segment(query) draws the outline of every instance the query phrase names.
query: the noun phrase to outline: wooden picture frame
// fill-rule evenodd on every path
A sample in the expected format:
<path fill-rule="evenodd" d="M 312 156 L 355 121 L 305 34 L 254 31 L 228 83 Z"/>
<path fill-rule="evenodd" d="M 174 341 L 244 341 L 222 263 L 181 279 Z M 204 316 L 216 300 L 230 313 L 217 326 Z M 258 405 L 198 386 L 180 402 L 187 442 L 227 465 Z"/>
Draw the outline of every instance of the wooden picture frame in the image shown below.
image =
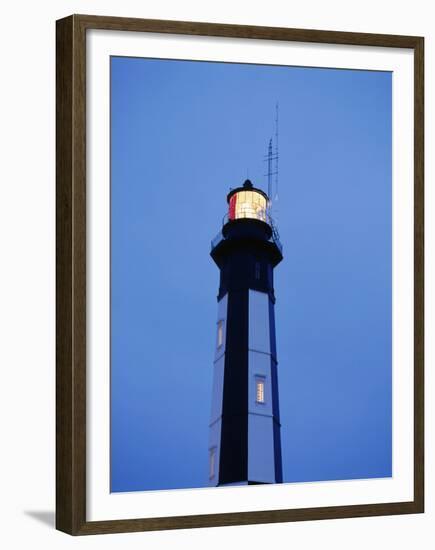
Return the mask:
<path fill-rule="evenodd" d="M 421 513 L 424 509 L 424 263 L 423 249 L 424 243 L 424 39 L 420 37 L 219 24 L 79 15 L 73 15 L 57 21 L 56 48 L 57 135 L 56 140 L 56 205 L 57 257 L 56 266 L 57 320 L 56 343 L 56 528 L 72 535 L 96 534 L 216 526 L 223 526 L 399 514 Z M 86 34 L 90 29 L 98 29 L 184 35 L 301 42 L 307 43 L 404 48 L 413 50 L 414 68 L 414 366 L 414 499 L 408 502 L 399 502 L 229 513 L 99 521 L 87 521 L 86 508 L 86 236 L 87 229 L 86 204 Z"/>

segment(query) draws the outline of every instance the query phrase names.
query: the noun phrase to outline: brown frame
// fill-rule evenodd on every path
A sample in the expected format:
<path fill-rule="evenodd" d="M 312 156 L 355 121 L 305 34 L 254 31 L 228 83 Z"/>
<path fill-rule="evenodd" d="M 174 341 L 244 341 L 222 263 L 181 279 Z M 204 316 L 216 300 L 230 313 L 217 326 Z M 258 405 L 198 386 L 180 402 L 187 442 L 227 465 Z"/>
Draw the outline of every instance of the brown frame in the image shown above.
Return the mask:
<path fill-rule="evenodd" d="M 56 135 L 56 233 L 56 290 L 57 294 L 56 365 L 56 529 L 75 535 L 251 524 L 398 514 L 420 513 L 424 510 L 424 249 L 424 39 L 420 37 L 218 24 L 79 15 L 73 15 L 57 21 L 56 34 Z M 409 502 L 231 513 L 86 522 L 86 165 L 86 33 L 87 29 L 101 29 L 213 36 L 402 48 L 414 50 L 414 191 L 415 195 L 414 250 L 414 340 L 415 344 L 414 359 L 414 500 Z"/>

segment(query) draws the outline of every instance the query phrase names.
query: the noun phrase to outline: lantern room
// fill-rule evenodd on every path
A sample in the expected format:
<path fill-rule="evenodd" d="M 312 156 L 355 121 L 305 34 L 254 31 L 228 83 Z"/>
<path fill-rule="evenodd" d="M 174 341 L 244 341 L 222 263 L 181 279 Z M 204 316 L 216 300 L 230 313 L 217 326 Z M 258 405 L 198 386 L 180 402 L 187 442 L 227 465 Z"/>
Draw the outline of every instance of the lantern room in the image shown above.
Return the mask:
<path fill-rule="evenodd" d="M 246 218 L 259 220 L 267 223 L 268 219 L 267 213 L 268 203 L 268 196 L 262 191 L 253 187 L 251 180 L 246 180 L 243 186 L 232 190 L 228 195 L 227 198 L 229 206 L 228 217 L 229 221 Z"/>

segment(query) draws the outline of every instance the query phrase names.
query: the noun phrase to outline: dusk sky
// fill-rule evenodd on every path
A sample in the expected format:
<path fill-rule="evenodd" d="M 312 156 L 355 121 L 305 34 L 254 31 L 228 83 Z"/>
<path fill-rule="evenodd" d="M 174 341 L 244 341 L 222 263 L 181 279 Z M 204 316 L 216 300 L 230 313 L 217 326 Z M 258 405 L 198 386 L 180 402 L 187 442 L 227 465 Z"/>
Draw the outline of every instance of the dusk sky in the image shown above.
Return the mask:
<path fill-rule="evenodd" d="M 208 481 L 208 446 L 219 273 L 209 254 L 211 240 L 219 230 L 227 208 L 226 193 L 249 177 L 255 185 L 267 191 L 266 166 L 263 159 L 274 131 L 275 103 L 280 103 L 278 228 L 285 258 L 275 270 L 275 305 L 283 470 L 284 482 L 387 477 L 392 473 L 391 444 L 391 72 L 378 72 L 112 57 L 111 66 L 111 491 L 125 491 L 205 487 Z"/>

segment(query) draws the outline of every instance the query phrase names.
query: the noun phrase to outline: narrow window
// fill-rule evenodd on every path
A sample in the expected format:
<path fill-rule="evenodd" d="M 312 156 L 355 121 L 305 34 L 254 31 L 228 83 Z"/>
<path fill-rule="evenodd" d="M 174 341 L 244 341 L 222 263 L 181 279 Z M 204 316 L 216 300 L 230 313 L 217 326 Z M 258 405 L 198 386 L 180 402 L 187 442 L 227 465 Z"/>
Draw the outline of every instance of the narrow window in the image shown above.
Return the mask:
<path fill-rule="evenodd" d="M 256 402 L 259 403 L 264 403 L 265 401 L 265 382 L 264 378 L 259 378 L 259 376 L 256 380 Z"/>
<path fill-rule="evenodd" d="M 210 450 L 209 463 L 209 479 L 213 479 L 215 475 L 215 471 L 216 453 L 216 448 L 211 448 Z"/>
<path fill-rule="evenodd" d="M 260 278 L 260 262 L 255 262 L 255 279 L 259 280 Z"/>
<path fill-rule="evenodd" d="M 223 344 L 223 320 L 219 320 L 218 322 L 217 333 L 217 347 L 220 348 Z"/>

